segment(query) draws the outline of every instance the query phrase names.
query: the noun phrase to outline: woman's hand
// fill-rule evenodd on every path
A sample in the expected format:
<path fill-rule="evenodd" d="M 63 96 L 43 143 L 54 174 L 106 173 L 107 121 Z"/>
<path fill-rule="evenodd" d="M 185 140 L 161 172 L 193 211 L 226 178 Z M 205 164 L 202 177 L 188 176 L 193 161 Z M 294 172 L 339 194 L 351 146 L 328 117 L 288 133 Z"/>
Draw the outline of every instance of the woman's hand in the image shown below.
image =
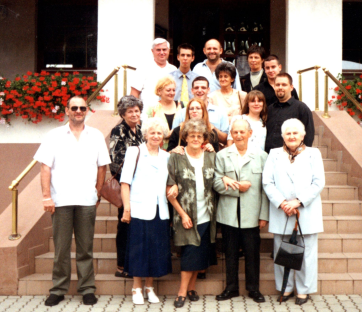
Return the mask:
<path fill-rule="evenodd" d="M 176 147 L 170 151 L 170 153 L 174 153 L 178 154 L 183 155 L 185 154 L 184 147 L 182 146 L 178 146 Z"/>
<path fill-rule="evenodd" d="M 207 143 L 203 148 L 203 150 L 209 152 L 213 152 L 215 151 L 213 146 L 211 145 L 213 144 Z"/>
<path fill-rule="evenodd" d="M 124 210 L 123 215 L 121 219 L 121 223 L 122 222 L 129 224 L 131 220 L 130 211 L 131 210 Z"/>
<path fill-rule="evenodd" d="M 167 194 L 167 198 L 172 197 L 172 198 L 176 198 L 177 197 L 179 192 L 178 191 L 178 187 L 176 184 L 172 186 L 169 190 Z"/>
<path fill-rule="evenodd" d="M 228 190 L 229 185 L 233 190 L 235 190 L 239 189 L 239 182 L 232 179 L 226 176 L 225 175 L 222 179 L 225 187 L 225 190 Z"/>
<path fill-rule="evenodd" d="M 193 224 L 191 219 L 186 213 L 181 217 L 182 219 L 182 224 L 185 229 L 189 229 L 193 227 Z"/>

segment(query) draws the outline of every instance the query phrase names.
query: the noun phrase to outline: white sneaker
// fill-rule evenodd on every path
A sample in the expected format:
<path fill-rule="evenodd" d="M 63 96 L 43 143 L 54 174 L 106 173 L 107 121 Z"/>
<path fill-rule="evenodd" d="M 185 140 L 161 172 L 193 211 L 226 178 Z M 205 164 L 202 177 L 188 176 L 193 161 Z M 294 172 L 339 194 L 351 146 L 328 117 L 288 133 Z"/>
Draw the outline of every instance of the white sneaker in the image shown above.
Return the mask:
<path fill-rule="evenodd" d="M 144 290 L 144 298 L 148 298 L 148 301 L 151 303 L 159 303 L 160 301 L 159 299 L 154 292 L 154 287 L 146 287 L 145 285 Z M 145 290 L 149 290 L 149 292 L 148 292 Z"/>
<path fill-rule="evenodd" d="M 142 293 L 142 289 L 140 288 L 133 289 L 132 287 L 132 299 L 134 304 L 144 304 L 144 299 Z"/>

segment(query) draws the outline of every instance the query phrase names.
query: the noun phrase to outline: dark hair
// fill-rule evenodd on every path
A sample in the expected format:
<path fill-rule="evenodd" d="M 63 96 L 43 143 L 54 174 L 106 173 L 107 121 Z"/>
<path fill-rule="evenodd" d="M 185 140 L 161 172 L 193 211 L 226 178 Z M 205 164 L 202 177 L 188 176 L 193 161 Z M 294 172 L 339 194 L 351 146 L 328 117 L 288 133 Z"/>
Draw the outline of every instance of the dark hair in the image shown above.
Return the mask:
<path fill-rule="evenodd" d="M 124 116 L 128 108 L 132 108 L 136 106 L 138 106 L 140 110 L 141 113 L 143 109 L 143 104 L 141 100 L 137 99 L 135 96 L 131 95 L 126 95 L 128 96 L 123 96 L 120 100 L 117 105 L 119 115 L 122 117 Z"/>
<path fill-rule="evenodd" d="M 235 79 L 236 75 L 236 70 L 234 65 L 228 62 L 222 62 L 216 67 L 215 72 L 217 79 L 219 79 L 220 72 L 224 72 L 230 75 L 232 79 Z"/>
<path fill-rule="evenodd" d="M 207 87 L 209 87 L 209 83 L 208 79 L 203 76 L 199 76 L 195 78 L 192 82 L 192 88 L 194 87 L 194 83 L 197 81 L 206 81 L 207 83 Z"/>
<path fill-rule="evenodd" d="M 278 57 L 278 56 L 271 54 L 273 55 L 270 55 L 264 60 L 264 65 L 265 63 L 265 62 L 269 62 L 275 60 L 276 60 L 278 65 L 280 65 L 280 61 Z"/>
<path fill-rule="evenodd" d="M 260 118 L 262 119 L 263 127 L 267 126 L 266 125 L 267 117 L 267 107 L 266 100 L 264 95 L 261 91 L 255 90 L 251 90 L 246 96 L 244 100 L 244 104 L 242 110 L 242 114 L 249 114 L 249 102 L 253 101 L 256 97 L 259 101 L 262 101 L 263 103 L 263 107 L 261 112 L 260 113 Z"/>
<path fill-rule="evenodd" d="M 180 45 L 177 48 L 177 55 L 179 55 L 181 50 L 181 49 L 185 49 L 193 51 L 192 52 L 192 56 L 196 55 L 195 54 L 195 50 L 194 46 L 190 45 L 192 44 L 186 43 L 184 43 Z"/>
<path fill-rule="evenodd" d="M 69 105 L 72 99 L 78 99 L 76 98 L 81 99 L 85 101 L 86 102 L 85 100 L 84 99 L 84 98 L 78 95 L 77 95 L 75 96 L 74 96 L 68 99 L 67 104 L 68 109 L 69 107 Z M 88 104 L 86 103 L 87 104 L 88 107 Z"/>
<path fill-rule="evenodd" d="M 281 77 L 288 78 L 290 85 L 293 85 L 293 80 L 291 76 L 287 73 L 280 73 L 275 77 L 275 81 L 278 77 Z"/>
<path fill-rule="evenodd" d="M 265 59 L 265 49 L 262 47 L 255 44 L 251 46 L 250 46 L 247 52 L 247 58 L 248 58 L 250 54 L 255 53 L 259 54 L 261 58 L 261 59 Z"/>

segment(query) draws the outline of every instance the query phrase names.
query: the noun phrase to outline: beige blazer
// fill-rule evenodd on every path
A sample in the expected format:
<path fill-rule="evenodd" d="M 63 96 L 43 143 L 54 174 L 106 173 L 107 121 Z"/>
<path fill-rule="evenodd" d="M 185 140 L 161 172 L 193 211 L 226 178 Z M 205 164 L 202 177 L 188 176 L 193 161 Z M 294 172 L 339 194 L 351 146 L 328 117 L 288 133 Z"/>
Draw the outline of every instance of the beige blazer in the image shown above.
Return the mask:
<path fill-rule="evenodd" d="M 250 228 L 257 227 L 260 220 L 269 220 L 269 201 L 262 187 L 262 172 L 268 155 L 265 152 L 250 145 L 248 149 L 246 162 L 240 169 L 238 163 L 238 152 L 236 151 L 235 144 L 220 151 L 216 156 L 216 164 L 213 186 L 216 192 L 220 194 L 217 210 L 217 222 L 238 228 L 237 208 L 238 200 L 240 204 L 240 228 Z M 246 180 L 251 181 L 251 186 L 247 191 L 242 193 L 229 187 L 226 191 L 222 179 L 225 175 L 237 181 Z"/>

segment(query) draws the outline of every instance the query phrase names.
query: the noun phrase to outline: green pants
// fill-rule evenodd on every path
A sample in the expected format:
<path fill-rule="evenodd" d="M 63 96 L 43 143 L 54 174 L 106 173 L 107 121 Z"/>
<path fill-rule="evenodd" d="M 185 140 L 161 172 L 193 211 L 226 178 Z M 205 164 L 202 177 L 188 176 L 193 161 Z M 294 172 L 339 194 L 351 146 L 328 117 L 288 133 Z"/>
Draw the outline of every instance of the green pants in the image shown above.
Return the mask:
<path fill-rule="evenodd" d="M 55 208 L 55 212 L 52 216 L 53 232 L 55 251 L 53 273 L 52 278 L 54 287 L 50 289 L 50 293 L 60 296 L 66 294 L 69 288 L 71 275 L 71 260 L 70 256 L 73 230 L 74 228 L 74 233 L 76 245 L 76 262 L 78 279 L 77 290 L 80 294 L 84 295 L 90 293 L 94 293 L 96 289 L 95 284 L 93 261 L 93 244 L 96 210 L 96 206 L 64 206 Z"/>

